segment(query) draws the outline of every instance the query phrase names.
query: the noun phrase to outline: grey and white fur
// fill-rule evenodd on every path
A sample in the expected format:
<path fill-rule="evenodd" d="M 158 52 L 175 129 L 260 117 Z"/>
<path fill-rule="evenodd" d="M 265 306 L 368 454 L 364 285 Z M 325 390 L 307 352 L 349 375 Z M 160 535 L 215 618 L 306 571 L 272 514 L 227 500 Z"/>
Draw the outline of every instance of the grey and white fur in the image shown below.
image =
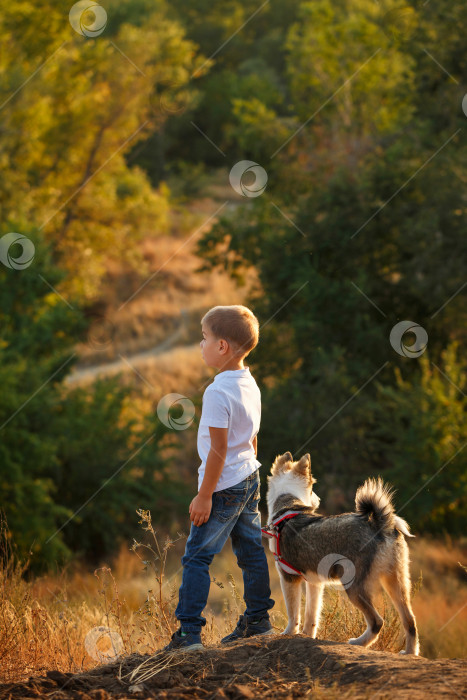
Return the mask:
<path fill-rule="evenodd" d="M 383 625 L 383 620 L 374 607 L 373 601 L 378 584 L 382 585 L 392 600 L 401 620 L 405 635 L 405 654 L 419 654 L 419 644 L 417 628 L 410 600 L 410 580 L 408 547 L 404 536 L 412 537 L 407 522 L 394 513 L 391 489 L 380 479 L 368 479 L 356 491 L 356 512 L 332 516 L 321 516 L 316 511 L 321 500 L 313 492 L 313 485 L 316 481 L 311 474 L 310 455 L 306 454 L 295 463 L 289 451 L 275 459 L 268 481 L 267 497 L 269 522 L 289 510 L 300 511 L 299 515 L 284 523 L 281 529 L 280 542 L 281 554 L 286 561 L 304 574 L 306 589 L 306 601 L 303 633 L 315 638 L 318 631 L 323 589 L 326 584 L 336 584 L 341 578 L 344 585 L 345 561 L 352 568 L 351 582 L 347 581 L 343 587 L 351 602 L 363 613 L 367 627 L 361 636 L 349 640 L 350 644 L 368 646 L 375 642 Z M 299 633 L 302 578 L 284 572 L 276 562 L 288 615 L 288 624 L 283 634 Z M 275 552 L 275 540 L 270 539 L 270 549 Z"/>

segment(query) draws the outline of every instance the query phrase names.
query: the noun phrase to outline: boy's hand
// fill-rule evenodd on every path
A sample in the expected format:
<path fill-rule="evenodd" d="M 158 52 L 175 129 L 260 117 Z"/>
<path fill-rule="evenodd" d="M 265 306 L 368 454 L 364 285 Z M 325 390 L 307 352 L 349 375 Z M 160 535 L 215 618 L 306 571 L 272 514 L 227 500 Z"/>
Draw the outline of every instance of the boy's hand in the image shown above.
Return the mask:
<path fill-rule="evenodd" d="M 203 497 L 202 495 L 198 494 L 192 501 L 189 507 L 190 519 L 194 525 L 199 527 L 209 519 L 212 507 L 212 496 L 208 497 Z"/>
<path fill-rule="evenodd" d="M 211 447 L 206 460 L 205 472 L 201 486 L 197 495 L 192 501 L 189 508 L 190 518 L 195 526 L 201 526 L 209 519 L 212 508 L 212 495 L 223 469 L 227 450 L 227 440 L 228 428 L 209 427 L 211 442 Z"/>

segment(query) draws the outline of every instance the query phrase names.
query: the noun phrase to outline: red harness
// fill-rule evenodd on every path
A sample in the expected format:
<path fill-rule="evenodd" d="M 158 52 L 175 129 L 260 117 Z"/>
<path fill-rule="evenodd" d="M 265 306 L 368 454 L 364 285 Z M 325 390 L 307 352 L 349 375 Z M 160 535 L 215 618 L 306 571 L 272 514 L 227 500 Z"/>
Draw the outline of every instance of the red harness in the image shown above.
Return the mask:
<path fill-rule="evenodd" d="M 281 568 L 287 573 L 298 576 L 303 576 L 303 573 L 290 564 L 281 556 L 280 547 L 280 537 L 281 531 L 280 524 L 301 514 L 301 511 L 288 511 L 272 522 L 267 528 L 261 528 L 264 537 L 274 538 L 276 542 L 276 550 L 274 553 L 274 558 Z"/>

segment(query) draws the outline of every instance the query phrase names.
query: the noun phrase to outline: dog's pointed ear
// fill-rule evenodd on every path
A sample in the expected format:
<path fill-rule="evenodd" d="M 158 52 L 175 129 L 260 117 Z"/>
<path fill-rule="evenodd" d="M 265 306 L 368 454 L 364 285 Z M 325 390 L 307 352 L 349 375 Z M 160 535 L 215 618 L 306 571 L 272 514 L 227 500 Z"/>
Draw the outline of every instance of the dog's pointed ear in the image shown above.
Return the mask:
<path fill-rule="evenodd" d="M 293 460 L 292 454 L 288 451 L 282 455 L 278 455 L 275 460 L 272 466 L 271 474 L 276 474 L 281 471 L 286 471 L 289 467 L 289 465 Z"/>
<path fill-rule="evenodd" d="M 313 483 L 316 483 L 311 474 L 311 460 L 310 455 L 311 454 L 307 453 L 301 457 L 299 461 L 295 465 L 295 469 L 298 474 L 305 477 Z"/>

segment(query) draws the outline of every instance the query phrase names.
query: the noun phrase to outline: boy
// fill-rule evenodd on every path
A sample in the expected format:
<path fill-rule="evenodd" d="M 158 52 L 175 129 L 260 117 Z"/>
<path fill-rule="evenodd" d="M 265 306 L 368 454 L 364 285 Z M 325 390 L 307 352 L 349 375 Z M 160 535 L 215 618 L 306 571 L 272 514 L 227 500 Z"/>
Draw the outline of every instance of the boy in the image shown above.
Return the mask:
<path fill-rule="evenodd" d="M 268 611 L 275 603 L 270 597 L 268 564 L 262 543 L 258 505 L 260 496 L 259 463 L 256 457 L 261 408 L 260 391 L 248 367 L 244 367 L 244 359 L 258 343 L 259 327 L 258 320 L 248 308 L 240 305 L 214 307 L 202 318 L 202 356 L 207 365 L 220 370 L 205 392 L 197 442 L 201 464 L 199 468 L 198 493 L 191 503 L 189 509 L 192 525 L 182 561 L 183 573 L 178 605 L 175 614 L 181 626 L 172 636 L 166 651 L 204 648 L 199 633 L 207 621 L 201 614 L 207 602 L 210 584 L 209 566 L 215 554 L 219 553 L 230 536 L 237 561 L 243 573 L 245 612 L 240 618 L 234 631 L 222 639 L 223 643 L 258 634 L 272 634 Z"/>

